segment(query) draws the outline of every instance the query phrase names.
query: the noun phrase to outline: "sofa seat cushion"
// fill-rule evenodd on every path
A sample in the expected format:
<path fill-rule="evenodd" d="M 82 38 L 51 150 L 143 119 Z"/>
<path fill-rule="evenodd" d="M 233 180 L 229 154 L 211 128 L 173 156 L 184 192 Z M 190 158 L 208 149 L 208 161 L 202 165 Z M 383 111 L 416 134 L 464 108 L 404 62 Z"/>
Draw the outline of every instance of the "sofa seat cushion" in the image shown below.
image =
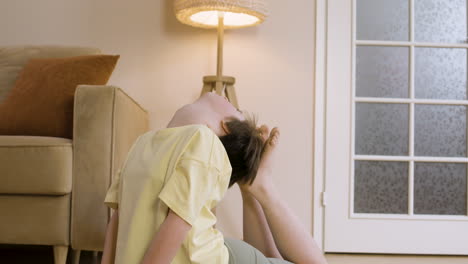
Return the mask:
<path fill-rule="evenodd" d="M 63 195 L 71 192 L 72 180 L 72 140 L 63 138 L 28 136 L 0 136 L 0 194 L 30 194 L 53 195 Z"/>
<path fill-rule="evenodd" d="M 70 202 L 71 194 L 59 196 L 37 195 L 0 195 L 0 208 L 1 212 L 0 223 L 0 244 L 16 244 L 39 245 L 69 245 L 70 237 Z M 5 261 L 5 257 L 1 253 L 0 263 L 25 263 L 20 261 Z M 29 263 L 54 263 L 38 261 L 36 262 L 26 262 Z"/>

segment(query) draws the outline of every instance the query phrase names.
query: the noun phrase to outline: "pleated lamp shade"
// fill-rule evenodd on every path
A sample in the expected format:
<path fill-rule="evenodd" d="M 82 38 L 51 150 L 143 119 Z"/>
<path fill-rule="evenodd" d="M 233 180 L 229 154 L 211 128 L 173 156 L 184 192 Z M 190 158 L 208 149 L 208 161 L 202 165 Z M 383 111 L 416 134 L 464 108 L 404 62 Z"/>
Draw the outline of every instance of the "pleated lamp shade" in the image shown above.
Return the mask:
<path fill-rule="evenodd" d="M 174 9 L 177 19 L 183 23 L 191 26 L 205 28 L 216 28 L 218 25 L 218 12 L 224 12 L 224 28 L 238 28 L 254 26 L 263 22 L 267 15 L 266 4 L 266 0 L 174 0 Z"/>

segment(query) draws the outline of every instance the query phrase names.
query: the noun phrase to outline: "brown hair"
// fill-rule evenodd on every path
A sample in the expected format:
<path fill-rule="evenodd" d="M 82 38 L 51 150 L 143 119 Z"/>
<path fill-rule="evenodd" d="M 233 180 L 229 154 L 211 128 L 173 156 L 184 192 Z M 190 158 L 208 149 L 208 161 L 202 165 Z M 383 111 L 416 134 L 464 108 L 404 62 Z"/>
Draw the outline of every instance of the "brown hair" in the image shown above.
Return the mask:
<path fill-rule="evenodd" d="M 229 184 L 229 187 L 238 182 L 243 184 L 247 183 L 252 184 L 256 176 L 260 162 L 264 146 L 263 139 L 258 130 L 257 131 L 256 116 L 246 115 L 245 122 L 234 118 L 225 123 L 229 131 L 228 135 L 221 136 L 220 139 L 226 150 L 232 167 L 232 172 Z"/>

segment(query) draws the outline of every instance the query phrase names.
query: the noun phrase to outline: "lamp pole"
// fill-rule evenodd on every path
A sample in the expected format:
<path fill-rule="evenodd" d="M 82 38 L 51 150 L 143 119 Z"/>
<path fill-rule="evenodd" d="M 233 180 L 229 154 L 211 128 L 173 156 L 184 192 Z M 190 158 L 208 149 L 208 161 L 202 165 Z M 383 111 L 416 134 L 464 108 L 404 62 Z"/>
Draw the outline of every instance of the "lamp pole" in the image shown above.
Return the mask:
<path fill-rule="evenodd" d="M 236 93 L 234 88 L 235 78 L 230 76 L 223 76 L 223 51 L 224 29 L 225 28 L 224 21 L 224 11 L 218 11 L 218 25 L 217 30 L 218 34 L 217 47 L 217 70 L 215 76 L 203 76 L 203 83 L 204 83 L 201 95 L 207 92 L 215 91 L 218 95 L 223 95 L 223 91 L 224 92 L 229 101 L 237 108 L 239 108 Z"/>
<path fill-rule="evenodd" d="M 222 95 L 224 87 L 223 82 L 222 76 L 223 58 L 223 50 L 224 28 L 224 12 L 218 12 L 218 25 L 217 30 L 218 34 L 217 45 L 217 65 L 216 86 L 216 92 L 218 95 Z"/>

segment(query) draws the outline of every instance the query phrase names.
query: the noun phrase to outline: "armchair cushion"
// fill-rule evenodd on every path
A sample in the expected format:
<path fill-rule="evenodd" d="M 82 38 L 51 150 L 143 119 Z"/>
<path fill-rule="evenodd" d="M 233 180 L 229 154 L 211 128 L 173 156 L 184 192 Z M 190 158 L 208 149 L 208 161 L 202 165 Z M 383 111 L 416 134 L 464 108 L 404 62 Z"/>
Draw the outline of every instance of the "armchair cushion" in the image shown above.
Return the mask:
<path fill-rule="evenodd" d="M 71 193 L 72 183 L 72 142 L 70 139 L 47 137 L 21 136 L 0 136 L 0 170 L 1 174 L 0 181 L 0 194 L 19 194 L 60 195 Z"/>
<path fill-rule="evenodd" d="M 0 219 L 0 243 L 11 244 L 26 244 L 49 245 L 69 245 L 70 211 L 70 194 L 59 196 L 37 195 L 0 195 L 0 210 L 2 213 Z M 1 263 L 6 263 L 4 256 L 1 256 Z"/>
<path fill-rule="evenodd" d="M 9 94 L 5 101 L 0 104 L 0 135 L 28 135 L 72 138 L 73 124 L 73 99 L 76 87 L 80 84 L 106 84 L 114 68 L 119 56 L 103 55 L 84 56 L 49 59 L 32 59 L 25 67 L 18 78 L 13 89 Z"/>
<path fill-rule="evenodd" d="M 17 79 L 19 74 L 29 60 L 39 58 L 52 58 L 69 57 L 99 54 L 100 50 L 96 48 L 71 46 L 49 45 L 27 45 L 23 46 L 4 46 L 0 47 L 0 103 L 5 99 L 13 87 L 16 79 Z"/>

